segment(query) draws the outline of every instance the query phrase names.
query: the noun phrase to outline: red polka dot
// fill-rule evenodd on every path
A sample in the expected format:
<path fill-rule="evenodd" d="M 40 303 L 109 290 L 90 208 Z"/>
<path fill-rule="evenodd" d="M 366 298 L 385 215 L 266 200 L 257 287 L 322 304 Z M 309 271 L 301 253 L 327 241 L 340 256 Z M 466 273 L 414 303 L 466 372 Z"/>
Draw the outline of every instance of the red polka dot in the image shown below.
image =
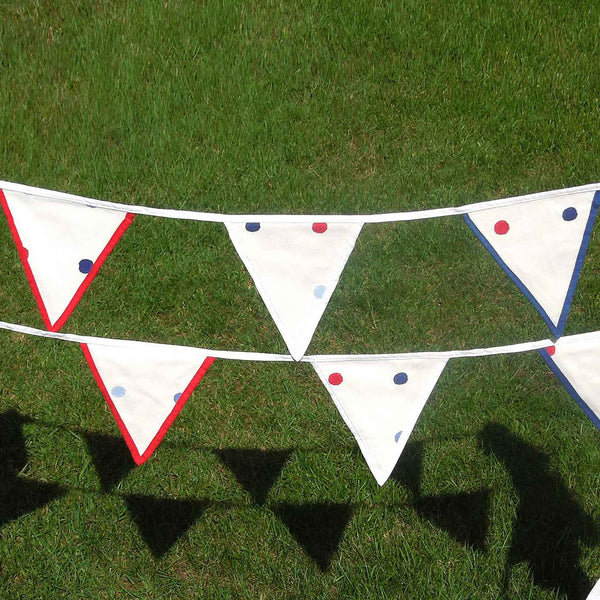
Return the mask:
<path fill-rule="evenodd" d="M 316 233 L 324 233 L 327 229 L 328 227 L 326 223 L 313 223 L 312 228 L 312 230 Z"/>
<path fill-rule="evenodd" d="M 554 345 L 544 348 L 549 355 L 549 356 L 553 356 L 555 353 L 556 349 Z"/>
<path fill-rule="evenodd" d="M 25 259 L 28 259 L 29 255 L 29 250 L 23 247 L 22 253 Z"/>
<path fill-rule="evenodd" d="M 332 385 L 339 385 L 343 382 L 343 378 L 341 374 L 336 372 L 331 374 L 330 375 L 328 379 L 329 383 Z"/>
<path fill-rule="evenodd" d="M 500 220 L 494 225 L 494 229 L 495 233 L 499 235 L 503 235 L 507 233 L 509 230 L 509 225 L 506 221 L 502 220 Z"/>

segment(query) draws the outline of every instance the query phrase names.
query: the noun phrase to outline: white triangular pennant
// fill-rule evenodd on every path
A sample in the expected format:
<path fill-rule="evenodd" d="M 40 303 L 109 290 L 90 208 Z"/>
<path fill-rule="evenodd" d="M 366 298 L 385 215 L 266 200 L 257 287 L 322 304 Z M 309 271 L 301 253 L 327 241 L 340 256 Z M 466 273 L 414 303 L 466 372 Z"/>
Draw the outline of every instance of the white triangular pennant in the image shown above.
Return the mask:
<path fill-rule="evenodd" d="M 302 357 L 311 340 L 320 319 L 332 295 L 362 227 L 361 223 L 225 223 L 230 237 L 238 253 L 252 277 L 263 300 L 280 331 L 292 356 L 297 360 Z"/>
<path fill-rule="evenodd" d="M 590 592 L 586 599 L 587 600 L 600 600 L 600 580 L 598 580 L 591 591 Z"/>
<path fill-rule="evenodd" d="M 548 365 L 557 376 L 570 394 L 578 403 L 594 424 L 600 429 L 600 370 L 598 366 L 600 362 L 600 335 L 597 331 L 592 333 L 563 337 L 556 341 L 554 345 L 541 350 L 540 353 Z"/>
<path fill-rule="evenodd" d="M 464 218 L 477 236 L 515 283 L 534 305 L 555 335 L 562 335 L 600 201 L 600 192 L 572 193 L 468 213 Z"/>
<path fill-rule="evenodd" d="M 105 260 L 133 219 L 133 214 L 45 199 L 41 197 L 8 190 L 0 190 L 0 200 L 32 290 L 47 328 L 52 331 L 58 331 L 66 321 Z"/>
<path fill-rule="evenodd" d="M 422 410 L 447 362 L 447 358 L 419 358 L 380 360 L 343 360 L 338 362 L 321 361 L 316 358 L 310 361 L 333 399 L 341 415 L 356 439 L 371 471 L 381 486 L 389 478 L 404 448 Z"/>
<path fill-rule="evenodd" d="M 169 346 L 128 341 L 121 346 L 112 346 L 96 344 L 82 344 L 82 349 L 94 376 L 115 418 L 136 463 L 141 464 L 147 460 L 157 447 L 196 386 L 211 365 L 214 359 L 203 354 Z"/>

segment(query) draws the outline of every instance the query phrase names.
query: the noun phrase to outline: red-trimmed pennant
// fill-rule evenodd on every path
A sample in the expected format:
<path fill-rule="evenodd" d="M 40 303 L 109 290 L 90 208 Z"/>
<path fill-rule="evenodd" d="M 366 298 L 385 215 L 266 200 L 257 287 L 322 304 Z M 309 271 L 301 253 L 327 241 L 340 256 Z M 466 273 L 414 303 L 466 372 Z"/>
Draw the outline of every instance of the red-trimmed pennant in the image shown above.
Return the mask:
<path fill-rule="evenodd" d="M 81 344 L 82 350 L 95 379 L 107 402 L 137 465 L 144 463 L 156 449 L 195 388 L 215 359 L 179 348 L 139 342 L 127 342 L 119 346 L 112 346 L 96 344 Z"/>
<path fill-rule="evenodd" d="M 133 220 L 134 214 L 67 203 L 14 191 L 0 190 L 0 200 L 28 280 L 45 324 L 50 331 L 58 331 L 67 320 L 112 250 Z"/>

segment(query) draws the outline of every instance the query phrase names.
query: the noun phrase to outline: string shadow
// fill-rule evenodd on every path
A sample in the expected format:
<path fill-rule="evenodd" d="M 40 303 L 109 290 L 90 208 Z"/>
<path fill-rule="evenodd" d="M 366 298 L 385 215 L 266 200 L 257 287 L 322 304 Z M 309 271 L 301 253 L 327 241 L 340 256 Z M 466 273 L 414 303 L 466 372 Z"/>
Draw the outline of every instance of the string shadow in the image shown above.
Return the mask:
<path fill-rule="evenodd" d="M 133 494 L 123 496 L 132 519 L 135 523 L 144 541 L 155 558 L 162 558 L 172 547 L 196 522 L 210 505 L 210 501 L 187 499 L 171 499 Z"/>
<path fill-rule="evenodd" d="M 292 450 L 271 450 L 226 448 L 213 450 L 223 464 L 232 471 L 237 481 L 250 495 L 255 503 L 263 506 L 269 492 L 279 477 L 283 468 L 292 454 Z"/>
<path fill-rule="evenodd" d="M 538 449 L 524 441 L 504 426 L 494 423 L 486 426 L 480 434 L 480 443 L 485 453 L 498 459 L 506 468 L 519 497 L 516 519 L 513 524 L 512 539 L 504 574 L 505 595 L 508 591 L 511 568 L 520 563 L 527 563 L 535 585 L 564 594 L 570 600 L 586 599 L 592 585 L 580 564 L 580 542 L 594 544 L 600 539 L 598 527 L 592 518 L 588 516 L 559 476 L 551 470 L 549 457 Z"/>
<path fill-rule="evenodd" d="M 66 494 L 67 490 L 55 484 L 26 479 L 19 476 L 20 472 L 27 466 L 27 453 L 23 429 L 23 425 L 30 421 L 12 409 L 0 414 L 0 477 L 2 484 L 0 491 L 0 526 L 43 507 L 50 502 Z"/>
<path fill-rule="evenodd" d="M 454 539 L 469 549 L 480 551 L 484 551 L 486 547 L 486 539 L 489 527 L 489 490 L 482 490 L 430 496 L 422 496 L 421 489 L 424 444 L 420 441 L 415 441 L 407 444 L 390 478 L 408 489 L 412 506 L 421 518 L 427 519 L 440 529 L 444 530 Z"/>
<path fill-rule="evenodd" d="M 102 493 L 108 493 L 134 468 L 135 464 L 127 446 L 122 438 L 93 432 L 84 432 L 84 437 L 90 453 L 94 467 L 100 480 Z"/>

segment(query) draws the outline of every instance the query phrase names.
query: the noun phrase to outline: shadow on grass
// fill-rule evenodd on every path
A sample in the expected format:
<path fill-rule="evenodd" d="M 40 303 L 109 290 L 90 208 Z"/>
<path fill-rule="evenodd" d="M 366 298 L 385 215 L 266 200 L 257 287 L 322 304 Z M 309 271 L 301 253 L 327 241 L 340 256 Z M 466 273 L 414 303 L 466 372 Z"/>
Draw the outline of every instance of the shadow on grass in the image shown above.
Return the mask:
<path fill-rule="evenodd" d="M 348 504 L 317 503 L 313 504 L 278 504 L 272 507 L 273 512 L 286 526 L 298 543 L 315 562 L 322 572 L 326 572 L 329 568 L 332 559 L 339 546 L 344 531 L 352 515 L 352 507 Z"/>
<path fill-rule="evenodd" d="M 264 504 L 270 490 L 280 475 L 281 471 L 292 454 L 292 450 L 280 450 L 240 449 L 228 448 L 226 449 L 216 449 L 215 453 L 224 465 L 232 471 L 238 482 L 251 496 L 255 503 L 259 505 Z"/>
<path fill-rule="evenodd" d="M 102 492 L 107 493 L 111 491 L 132 469 L 135 465 L 127 446 L 122 438 L 118 437 L 91 432 L 85 432 L 84 436 L 96 471 L 100 480 Z"/>
<path fill-rule="evenodd" d="M 123 496 L 131 516 L 144 540 L 155 558 L 162 558 L 172 547 L 202 515 L 210 505 L 209 501 L 202 500 L 170 499 L 141 495 L 132 494 Z"/>
<path fill-rule="evenodd" d="M 489 492 L 485 490 L 479 490 L 472 492 L 464 492 L 422 497 L 421 492 L 421 482 L 423 466 L 423 442 L 418 441 L 408 443 L 392 474 L 391 478 L 408 489 L 411 499 L 411 504 L 418 514 L 446 532 L 457 541 L 468 548 L 484 552 L 489 523 L 488 517 L 489 507 Z"/>
<path fill-rule="evenodd" d="M 504 426 L 497 424 L 488 424 L 480 434 L 480 443 L 485 452 L 502 462 L 509 473 L 519 497 L 516 519 L 513 525 L 512 540 L 504 575 L 505 594 L 507 595 L 511 568 L 520 563 L 527 563 L 534 582 L 537 586 L 558 591 L 570 600 L 585 599 L 592 586 L 580 564 L 579 541 L 594 542 L 599 540 L 599 533 L 596 525 L 577 502 L 561 478 L 550 470 L 550 461 L 547 455 L 521 439 Z"/>
<path fill-rule="evenodd" d="M 58 485 L 21 478 L 18 474 L 27 466 L 27 454 L 23 432 L 23 424 L 30 421 L 15 411 L 11 410 L 0 414 L 0 478 L 2 482 L 0 490 L 0 526 L 23 515 L 41 508 L 50 502 L 64 495 L 67 491 Z"/>

